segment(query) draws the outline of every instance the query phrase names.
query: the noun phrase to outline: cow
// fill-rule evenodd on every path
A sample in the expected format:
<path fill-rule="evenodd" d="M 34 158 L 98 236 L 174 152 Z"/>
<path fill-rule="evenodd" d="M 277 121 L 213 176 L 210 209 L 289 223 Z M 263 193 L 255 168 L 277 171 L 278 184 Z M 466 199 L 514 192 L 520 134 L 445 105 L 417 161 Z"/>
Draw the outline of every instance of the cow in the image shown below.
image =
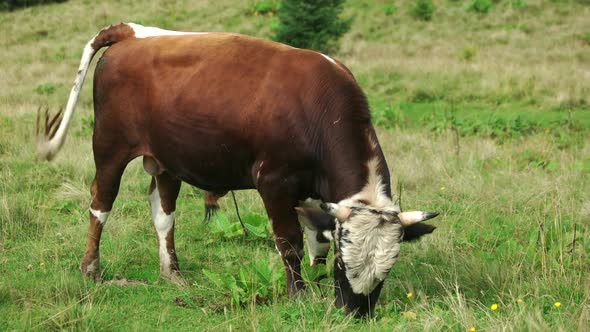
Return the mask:
<path fill-rule="evenodd" d="M 306 229 L 309 253 L 313 261 L 327 256 L 330 241 L 334 241 L 334 269 L 335 303 L 347 313 L 361 317 L 371 315 L 386 277 L 399 255 L 402 238 L 413 239 L 432 232 L 435 226 L 418 222 L 435 217 L 437 213 L 416 211 L 404 212 L 391 200 L 390 173 L 371 120 L 367 100 L 351 72 L 343 64 L 324 54 L 238 34 L 170 31 L 131 23 L 123 23 L 102 29 L 84 47 L 79 69 L 62 117 L 59 113 L 50 122 L 45 115 L 45 132 L 37 142 L 38 156 L 45 160 L 52 160 L 63 145 L 90 62 L 99 49 L 109 46 L 98 61 L 94 74 L 93 96 L 95 121 L 92 142 L 96 173 L 90 189 L 89 227 L 86 248 L 80 267 L 83 275 L 100 280 L 99 244 L 102 231 L 116 197 L 125 167 L 133 159 L 143 156 L 143 168 L 152 177 L 148 194 L 159 250 L 161 279 L 181 280 L 174 242 L 174 231 L 176 202 L 182 182 L 219 195 L 231 190 L 256 189 L 261 196 L 285 270 L 288 297 L 293 297 L 304 288 L 301 273 L 301 261 L 304 254 L 302 225 Z"/>

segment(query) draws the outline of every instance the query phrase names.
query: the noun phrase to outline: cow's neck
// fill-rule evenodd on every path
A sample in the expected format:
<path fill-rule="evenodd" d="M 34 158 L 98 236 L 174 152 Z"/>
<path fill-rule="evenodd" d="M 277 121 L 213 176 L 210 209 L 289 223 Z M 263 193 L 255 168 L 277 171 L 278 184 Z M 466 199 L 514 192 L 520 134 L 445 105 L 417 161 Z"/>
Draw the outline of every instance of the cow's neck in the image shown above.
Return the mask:
<path fill-rule="evenodd" d="M 355 131 L 356 135 L 347 134 L 345 143 L 341 141 L 325 150 L 325 175 L 327 194 L 327 201 L 340 202 L 348 200 L 360 200 L 377 207 L 391 204 L 390 176 L 386 162 L 372 126 L 368 125 L 365 129 Z M 340 139 L 345 138 L 340 135 Z"/>

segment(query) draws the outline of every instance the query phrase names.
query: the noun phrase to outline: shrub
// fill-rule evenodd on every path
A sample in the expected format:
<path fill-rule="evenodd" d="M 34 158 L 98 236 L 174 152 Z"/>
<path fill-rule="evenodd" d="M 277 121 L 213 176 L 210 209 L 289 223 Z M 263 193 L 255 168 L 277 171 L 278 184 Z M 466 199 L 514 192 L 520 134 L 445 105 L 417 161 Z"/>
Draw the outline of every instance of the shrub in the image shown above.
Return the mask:
<path fill-rule="evenodd" d="M 487 14 L 491 9 L 492 8 L 492 4 L 491 0 L 471 0 L 468 4 L 466 9 L 469 11 L 472 11 L 483 14 Z"/>
<path fill-rule="evenodd" d="M 248 13 L 254 15 L 267 15 L 272 16 L 277 11 L 278 5 L 276 1 L 262 0 L 263 1 L 258 1 L 253 3 L 249 8 Z"/>
<path fill-rule="evenodd" d="M 327 0 L 323 1 L 309 0 L 283 0 L 277 14 L 279 21 L 274 31 L 275 35 L 274 40 L 296 47 L 311 49 L 326 53 L 331 53 L 338 50 L 340 37 L 350 29 L 352 20 L 339 18 L 343 8 L 344 0 Z"/>
<path fill-rule="evenodd" d="M 0 10 L 13 10 L 19 8 L 28 7 L 36 5 L 39 5 L 51 3 L 59 3 L 67 1 L 68 0 L 5 0 L 3 1 L 2 1 L 0 6 Z"/>
<path fill-rule="evenodd" d="M 410 13 L 414 18 L 425 21 L 430 21 L 432 18 L 434 10 L 434 5 L 432 0 L 416 0 L 414 4 L 411 8 Z"/>

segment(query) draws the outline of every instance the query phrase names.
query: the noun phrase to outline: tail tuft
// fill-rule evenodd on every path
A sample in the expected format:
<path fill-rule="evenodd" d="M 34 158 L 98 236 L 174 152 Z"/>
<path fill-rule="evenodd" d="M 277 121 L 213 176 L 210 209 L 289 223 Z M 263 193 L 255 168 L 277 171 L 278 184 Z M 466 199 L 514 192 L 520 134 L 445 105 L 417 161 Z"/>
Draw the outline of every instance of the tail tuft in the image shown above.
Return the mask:
<path fill-rule="evenodd" d="M 44 129 L 41 135 L 40 130 L 41 107 L 39 107 L 37 111 L 36 130 L 37 145 L 38 155 L 39 159 L 48 161 L 52 160 L 56 152 L 60 148 L 53 147 L 51 141 L 55 135 L 62 121 L 62 108 L 50 120 L 49 116 L 49 112 L 48 108 L 45 109 L 44 114 Z"/>
<path fill-rule="evenodd" d="M 62 118 L 60 110 L 49 122 L 49 113 L 47 109 L 45 111 L 45 118 L 44 135 L 39 135 L 40 128 L 39 121 L 41 114 L 41 108 L 38 109 L 37 116 L 37 152 L 39 159 L 50 161 L 55 157 L 64 144 L 68 128 L 77 103 L 78 98 L 87 72 L 91 61 L 93 57 L 100 48 L 111 45 L 125 39 L 135 37 L 135 32 L 128 24 L 122 23 L 121 24 L 110 26 L 102 30 L 93 38 L 87 43 L 84 49 L 74 84 L 72 88 Z"/>

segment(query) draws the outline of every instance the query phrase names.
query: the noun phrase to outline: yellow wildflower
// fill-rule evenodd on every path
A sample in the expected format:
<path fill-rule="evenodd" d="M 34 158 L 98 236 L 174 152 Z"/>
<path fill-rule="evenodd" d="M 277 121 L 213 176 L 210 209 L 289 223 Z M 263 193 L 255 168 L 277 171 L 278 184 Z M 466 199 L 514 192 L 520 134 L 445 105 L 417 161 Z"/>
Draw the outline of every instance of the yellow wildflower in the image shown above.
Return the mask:
<path fill-rule="evenodd" d="M 521 304 L 524 303 L 523 299 L 522 298 L 518 298 L 517 301 L 517 303 Z"/>
<path fill-rule="evenodd" d="M 491 305 L 490 308 L 492 311 L 496 311 L 498 309 L 498 305 L 494 303 L 494 304 Z"/>
<path fill-rule="evenodd" d="M 561 306 L 561 303 L 559 302 L 555 302 L 554 305 L 557 309 L 558 308 Z"/>
<path fill-rule="evenodd" d="M 412 292 L 409 292 L 406 294 L 407 298 L 411 298 L 413 296 Z"/>
<path fill-rule="evenodd" d="M 475 327 L 470 327 L 469 332 L 475 332 L 476 331 Z"/>

